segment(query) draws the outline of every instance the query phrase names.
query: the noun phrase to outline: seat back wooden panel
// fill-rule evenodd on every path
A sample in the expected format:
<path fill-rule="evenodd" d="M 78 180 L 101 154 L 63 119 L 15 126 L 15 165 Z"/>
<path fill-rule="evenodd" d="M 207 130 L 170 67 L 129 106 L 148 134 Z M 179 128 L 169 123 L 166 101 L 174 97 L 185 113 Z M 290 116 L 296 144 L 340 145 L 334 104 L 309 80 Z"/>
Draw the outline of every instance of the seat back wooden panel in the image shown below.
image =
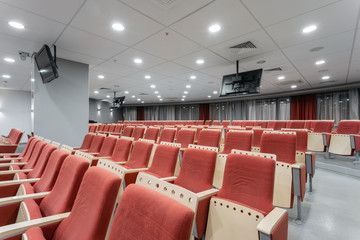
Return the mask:
<path fill-rule="evenodd" d="M 313 132 L 308 134 L 308 150 L 311 151 L 316 151 L 323 152 L 324 150 L 324 146 L 322 133 L 315 133 Z"/>
<path fill-rule="evenodd" d="M 282 162 L 277 162 L 276 164 L 275 177 L 274 190 L 273 201 L 273 205 L 275 206 L 287 208 L 291 208 L 292 198 L 291 200 L 292 186 L 292 169 L 291 164 L 289 164 Z"/>
<path fill-rule="evenodd" d="M 329 152 L 334 154 L 343 155 L 351 155 L 352 153 L 350 138 L 350 135 L 344 134 L 332 134 L 331 136 L 330 143 Z"/>

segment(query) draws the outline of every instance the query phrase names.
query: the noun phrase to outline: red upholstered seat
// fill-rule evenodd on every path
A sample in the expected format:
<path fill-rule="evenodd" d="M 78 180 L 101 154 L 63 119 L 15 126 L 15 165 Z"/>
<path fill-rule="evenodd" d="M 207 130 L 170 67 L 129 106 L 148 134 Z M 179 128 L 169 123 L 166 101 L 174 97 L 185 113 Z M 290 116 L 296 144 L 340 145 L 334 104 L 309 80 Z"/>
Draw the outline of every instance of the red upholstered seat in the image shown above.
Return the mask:
<path fill-rule="evenodd" d="M 20 160 L 14 160 L 14 162 L 28 162 L 36 145 L 36 144 L 40 142 L 40 140 L 33 138 L 33 139 L 30 143 L 29 147 L 27 151 L 24 155 Z"/>
<path fill-rule="evenodd" d="M 277 161 L 286 162 L 284 163 L 294 164 L 296 163 L 295 159 L 296 155 L 296 135 L 294 134 L 276 134 L 269 132 L 271 133 L 263 133 L 261 139 L 260 147 L 260 151 L 263 153 L 268 153 L 275 154 L 277 157 Z"/>
<path fill-rule="evenodd" d="M 109 237 L 109 240 L 118 240 L 122 239 L 127 240 L 150 239 L 184 240 L 190 239 L 190 237 L 192 226 L 192 222 L 194 215 L 193 211 L 172 199 L 153 191 L 134 184 L 126 188 L 122 196 L 113 221 Z"/>
<path fill-rule="evenodd" d="M 207 126 L 211 125 L 211 120 L 206 120 L 204 124 L 204 125 L 208 125 Z"/>
<path fill-rule="evenodd" d="M 286 128 L 299 129 L 304 129 L 305 127 L 305 121 L 288 121 Z"/>
<path fill-rule="evenodd" d="M 245 127 L 250 126 L 254 126 L 255 125 L 255 121 L 243 121 L 243 122 L 242 126 Z"/>
<path fill-rule="evenodd" d="M 252 137 L 253 134 L 249 131 L 242 131 L 244 132 L 236 131 L 231 131 L 227 133 L 225 138 L 223 154 L 229 154 L 233 148 L 234 149 L 247 151 L 251 151 Z"/>
<path fill-rule="evenodd" d="M 95 135 L 93 134 L 86 134 L 84 138 L 83 142 L 80 148 L 82 150 L 88 150 L 90 147 L 92 141 Z"/>
<path fill-rule="evenodd" d="M 187 148 L 189 144 L 193 144 L 194 143 L 196 131 L 192 130 L 184 129 L 180 129 L 177 136 L 176 143 L 180 143 L 181 144 L 181 148 Z"/>
<path fill-rule="evenodd" d="M 100 157 L 107 157 L 112 156 L 112 154 L 114 150 L 115 145 L 117 141 L 117 138 L 113 137 L 106 137 L 104 140 L 99 153 L 99 154 L 95 156 Z"/>
<path fill-rule="evenodd" d="M 287 121 L 269 121 L 268 126 L 266 127 L 271 128 L 274 130 L 281 130 L 282 128 L 286 128 L 287 124 Z"/>
<path fill-rule="evenodd" d="M 109 132 L 109 129 L 111 125 L 107 124 L 106 124 L 103 130 L 103 132 Z"/>
<path fill-rule="evenodd" d="M 92 153 L 99 153 L 102 146 L 103 142 L 105 138 L 105 136 L 101 135 L 95 135 L 93 138 L 93 139 L 87 152 Z"/>
<path fill-rule="evenodd" d="M 121 133 L 121 132 L 123 125 L 121 124 L 117 124 L 113 132 L 114 133 Z"/>
<path fill-rule="evenodd" d="M 134 137 L 134 141 L 136 141 L 140 138 L 143 138 L 145 130 L 145 127 L 136 127 L 134 130 L 134 131 L 132 136 Z"/>
<path fill-rule="evenodd" d="M 165 128 L 161 131 L 158 143 L 165 142 L 174 142 L 176 131 L 177 131 L 176 128 Z"/>
<path fill-rule="evenodd" d="M 343 120 L 338 123 L 338 125 L 336 133 L 339 134 L 359 134 L 360 132 L 360 121 L 353 120 L 345 121 Z"/>
<path fill-rule="evenodd" d="M 159 178 L 162 178 L 174 176 L 175 169 L 179 154 L 179 147 L 173 146 L 163 145 L 159 144 L 156 148 L 151 166 L 146 172 Z"/>
<path fill-rule="evenodd" d="M 107 132 L 111 133 L 115 131 L 114 130 L 116 126 L 115 124 L 111 124 L 109 127 L 109 128 Z"/>
<path fill-rule="evenodd" d="M 107 159 L 115 162 L 124 162 L 128 161 L 130 151 L 131 151 L 133 141 L 132 143 L 132 141 L 128 139 L 124 139 L 120 138 L 121 139 L 118 139 L 115 145 L 113 153 L 110 159 Z"/>
<path fill-rule="evenodd" d="M 26 165 L 22 166 L 21 169 L 32 169 L 34 168 L 43 149 L 47 144 L 48 143 L 42 142 L 41 141 L 36 144 L 34 149 Z M 13 168 L 15 169 L 14 166 Z"/>
<path fill-rule="evenodd" d="M 131 137 L 133 133 L 134 129 L 134 127 L 130 126 L 126 126 L 128 127 L 125 127 L 123 131 L 122 136 L 129 137 Z"/>
<path fill-rule="evenodd" d="M 129 168 L 146 168 L 148 165 L 150 158 L 152 150 L 153 144 L 151 143 L 138 141 L 136 142 L 135 142 L 130 156 L 129 161 L 125 163 L 124 167 Z"/>
<path fill-rule="evenodd" d="M 218 120 L 214 120 L 213 122 L 212 120 L 212 125 L 220 125 L 220 121 Z"/>
<path fill-rule="evenodd" d="M 266 215 L 273 209 L 273 193 L 274 185 L 275 165 L 275 161 L 271 159 L 254 156 L 239 154 L 229 154 L 227 158 L 222 186 L 216 197 L 218 197 L 230 200 L 245 205 Z"/>
<path fill-rule="evenodd" d="M 213 147 L 219 147 L 219 145 L 221 137 L 221 131 L 215 130 L 211 130 L 205 129 L 201 131 L 199 135 L 198 142 L 197 144 L 199 145 Z"/>
<path fill-rule="evenodd" d="M 48 162 L 49 158 L 53 151 L 55 151 L 57 148 L 55 146 L 48 144 L 43 148 L 43 149 L 41 153 L 35 166 L 32 171 L 27 174 L 27 178 L 39 178 L 41 177 Z"/>
<path fill-rule="evenodd" d="M 113 213 L 114 205 L 118 194 L 118 190 L 120 186 L 121 180 L 118 176 L 104 169 L 97 167 L 91 167 L 85 174 L 69 217 L 63 220 L 56 229 L 52 238 L 50 237 L 45 238 L 40 228 L 32 228 L 26 231 L 27 239 L 30 240 L 46 239 L 63 240 L 73 240 L 86 239 L 90 240 L 105 239 L 106 234 L 111 217 Z"/>
<path fill-rule="evenodd" d="M 144 139 L 153 140 L 156 142 L 159 134 L 159 130 L 161 129 L 157 128 L 148 128 L 145 133 L 144 138 Z"/>
<path fill-rule="evenodd" d="M 260 126 L 262 128 L 267 128 L 268 122 L 266 121 L 256 121 L 254 124 L 254 126 Z"/>
<path fill-rule="evenodd" d="M 31 142 L 36 139 L 32 137 L 30 137 L 23 151 L 19 154 L 15 156 L 9 156 L 5 155 L 2 157 L 8 158 L 12 157 L 16 157 L 23 158 L 26 154 L 29 155 L 32 153 L 27 151 L 32 151 L 34 145 L 31 145 L 31 143 Z M 1 161 L 1 157 L 0 155 L 0 159 Z M 3 161 L 0 163 L 4 163 Z M 31 148 L 30 145 L 32 146 Z"/>
<path fill-rule="evenodd" d="M 225 128 L 230 125 L 230 121 L 228 120 L 223 120 L 221 123 L 221 125 Z"/>
<path fill-rule="evenodd" d="M 318 133 L 331 133 L 334 123 L 334 121 L 317 121 L 314 126 L 313 128 L 313 132 Z"/>

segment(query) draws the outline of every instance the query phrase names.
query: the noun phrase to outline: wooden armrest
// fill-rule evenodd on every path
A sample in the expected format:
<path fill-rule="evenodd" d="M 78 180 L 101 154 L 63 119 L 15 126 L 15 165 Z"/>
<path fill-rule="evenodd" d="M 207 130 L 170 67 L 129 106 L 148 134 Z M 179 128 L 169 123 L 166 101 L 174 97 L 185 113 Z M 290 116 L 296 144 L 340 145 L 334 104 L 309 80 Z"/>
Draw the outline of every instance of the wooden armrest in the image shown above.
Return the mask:
<path fill-rule="evenodd" d="M 27 199 L 36 199 L 43 198 L 51 192 L 42 192 L 40 193 L 28 194 L 24 195 L 9 197 L 1 198 L 0 201 L 0 206 L 7 205 L 9 204 L 21 202 Z"/>
<path fill-rule="evenodd" d="M 137 169 L 124 169 L 125 171 L 125 173 L 132 173 L 136 172 L 145 171 L 149 169 L 147 168 L 139 168 Z"/>
<path fill-rule="evenodd" d="M 3 161 L 8 160 L 6 161 L 13 160 L 20 160 L 23 158 L 18 157 L 16 158 L 0 158 L 0 162 Z"/>
<path fill-rule="evenodd" d="M 27 173 L 32 171 L 34 169 L 26 169 L 22 170 L 12 170 L 4 171 L 0 171 L 0 175 L 14 174 L 20 172 Z"/>
<path fill-rule="evenodd" d="M 41 179 L 39 178 L 31 178 L 33 179 L 28 179 L 14 180 L 4 181 L 0 181 L 0 187 L 4 186 L 17 185 L 24 183 L 32 183 L 36 182 Z"/>
<path fill-rule="evenodd" d="M 73 150 L 79 150 L 81 148 L 79 147 L 73 147 Z"/>
<path fill-rule="evenodd" d="M 306 166 L 302 163 L 297 163 L 290 165 L 293 167 L 291 168 L 295 168 L 299 169 L 303 166 Z"/>
<path fill-rule="evenodd" d="M 217 189 L 210 189 L 206 190 L 195 194 L 197 195 L 199 200 L 200 200 L 210 197 L 214 195 L 216 195 L 219 190 Z"/>
<path fill-rule="evenodd" d="M 122 162 L 114 162 L 115 164 L 122 165 L 126 163 L 126 161 Z"/>
<path fill-rule="evenodd" d="M 1 227 L 0 228 L 0 239 L 3 239 L 11 236 L 18 235 L 33 227 L 40 227 L 53 224 L 55 223 L 60 222 L 70 215 L 70 212 L 66 213 L 64 213 L 47 217 L 32 220 L 8 225 Z"/>
<path fill-rule="evenodd" d="M 95 152 L 93 153 L 85 151 L 81 151 L 86 153 L 92 155 L 100 154 Z"/>
<path fill-rule="evenodd" d="M 21 154 L 19 153 L 2 153 L 1 152 L 0 157 L 3 156 L 18 156 Z"/>
<path fill-rule="evenodd" d="M 180 151 L 183 151 L 187 149 L 188 148 L 180 148 Z"/>
<path fill-rule="evenodd" d="M 92 160 L 106 159 L 112 158 L 110 157 L 93 157 Z"/>
<path fill-rule="evenodd" d="M 284 216 L 286 215 L 287 211 L 283 209 L 275 207 L 261 222 L 257 225 L 257 230 L 266 234 L 267 235 L 271 236 L 271 235 L 273 231 Z"/>
<path fill-rule="evenodd" d="M 7 167 L 13 165 L 15 165 L 22 166 L 27 164 L 27 162 L 19 162 L 17 163 L 0 163 L 0 167 Z"/>
<path fill-rule="evenodd" d="M 172 176 L 172 177 L 161 178 L 161 180 L 168 182 L 170 181 L 174 181 L 177 177 L 176 176 Z"/>

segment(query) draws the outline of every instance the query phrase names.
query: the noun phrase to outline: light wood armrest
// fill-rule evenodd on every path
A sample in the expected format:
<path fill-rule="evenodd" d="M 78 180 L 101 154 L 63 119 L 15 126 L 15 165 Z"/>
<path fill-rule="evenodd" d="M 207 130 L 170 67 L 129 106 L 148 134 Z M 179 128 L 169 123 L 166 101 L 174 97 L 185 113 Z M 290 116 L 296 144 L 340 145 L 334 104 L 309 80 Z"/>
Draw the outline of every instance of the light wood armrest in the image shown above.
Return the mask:
<path fill-rule="evenodd" d="M 79 147 L 73 147 L 73 150 L 79 150 L 81 148 Z"/>
<path fill-rule="evenodd" d="M 291 168 L 295 168 L 299 169 L 303 166 L 306 166 L 302 163 L 297 163 L 290 165 L 293 167 Z"/>
<path fill-rule="evenodd" d="M 32 171 L 34 169 L 26 169 L 22 170 L 12 170 L 4 171 L 0 171 L 0 175 L 14 174 L 20 172 L 27 173 Z"/>
<path fill-rule="evenodd" d="M 126 163 L 126 161 L 122 162 L 114 162 L 115 164 L 122 165 Z"/>
<path fill-rule="evenodd" d="M 27 162 L 19 162 L 17 163 L 0 163 L 0 167 L 5 167 L 9 166 L 14 165 L 22 166 L 27 164 Z"/>
<path fill-rule="evenodd" d="M 106 159 L 112 158 L 110 157 L 93 157 L 92 160 Z"/>
<path fill-rule="evenodd" d="M 275 207 L 261 222 L 257 225 L 257 230 L 260 232 L 262 232 L 270 236 L 277 225 L 285 215 L 286 215 L 287 211 L 283 209 Z"/>
<path fill-rule="evenodd" d="M 2 153 L 1 152 L 0 157 L 3 156 L 17 156 L 21 154 L 22 153 Z"/>
<path fill-rule="evenodd" d="M 180 148 L 180 151 L 183 151 L 187 149 L 188 148 Z"/>
<path fill-rule="evenodd" d="M 0 206 L 6 205 L 9 204 L 21 202 L 27 199 L 36 199 L 43 198 L 51 192 L 42 192 L 40 193 L 29 194 L 23 195 L 10 197 L 2 198 L 0 200 Z"/>
<path fill-rule="evenodd" d="M 305 152 L 306 155 L 312 155 L 312 152 Z"/>
<path fill-rule="evenodd" d="M 60 222 L 69 216 L 70 212 L 66 213 L 64 213 L 47 217 L 32 220 L 18 223 L 0 227 L 0 239 L 3 239 L 14 235 L 18 235 L 24 232 L 32 227 L 40 227 Z"/>
<path fill-rule="evenodd" d="M 7 161 L 12 160 L 20 160 L 23 158 L 18 157 L 16 158 L 0 158 L 0 162 L 2 161 L 6 161 L 5 160 Z"/>
<path fill-rule="evenodd" d="M 100 154 L 95 152 L 93 153 L 85 151 L 80 151 L 91 155 L 93 155 Z"/>
<path fill-rule="evenodd" d="M 131 173 L 144 171 L 148 170 L 148 168 L 144 168 L 132 169 L 125 169 L 124 167 L 125 173 Z"/>
<path fill-rule="evenodd" d="M 219 190 L 217 189 L 210 189 L 206 190 L 195 194 L 197 195 L 199 200 L 200 200 L 210 197 L 214 195 L 216 195 Z"/>
<path fill-rule="evenodd" d="M 177 177 L 176 176 L 172 176 L 172 177 L 161 178 L 161 180 L 168 182 L 170 181 L 174 181 Z"/>
<path fill-rule="evenodd" d="M 39 178 L 34 178 L 30 179 L 26 179 L 16 180 L 4 181 L 0 181 L 0 187 L 4 186 L 17 185 L 24 183 L 32 183 L 36 182 L 41 179 Z"/>

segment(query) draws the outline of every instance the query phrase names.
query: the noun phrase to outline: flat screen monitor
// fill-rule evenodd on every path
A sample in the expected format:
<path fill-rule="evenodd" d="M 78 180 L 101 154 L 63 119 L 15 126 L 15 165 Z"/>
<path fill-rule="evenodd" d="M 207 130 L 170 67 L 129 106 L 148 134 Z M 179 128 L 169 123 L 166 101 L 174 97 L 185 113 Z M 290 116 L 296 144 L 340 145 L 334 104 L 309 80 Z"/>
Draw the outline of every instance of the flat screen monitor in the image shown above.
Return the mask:
<path fill-rule="evenodd" d="M 45 44 L 35 56 L 35 60 L 40 74 L 42 79 L 43 83 L 48 83 L 55 79 L 59 77 L 58 71 L 49 47 Z"/>
<path fill-rule="evenodd" d="M 220 94 L 220 97 L 239 94 L 253 94 L 260 93 L 260 88 L 262 72 L 262 68 L 257 70 L 249 71 L 236 74 L 232 74 L 223 76 L 222 86 Z"/>

